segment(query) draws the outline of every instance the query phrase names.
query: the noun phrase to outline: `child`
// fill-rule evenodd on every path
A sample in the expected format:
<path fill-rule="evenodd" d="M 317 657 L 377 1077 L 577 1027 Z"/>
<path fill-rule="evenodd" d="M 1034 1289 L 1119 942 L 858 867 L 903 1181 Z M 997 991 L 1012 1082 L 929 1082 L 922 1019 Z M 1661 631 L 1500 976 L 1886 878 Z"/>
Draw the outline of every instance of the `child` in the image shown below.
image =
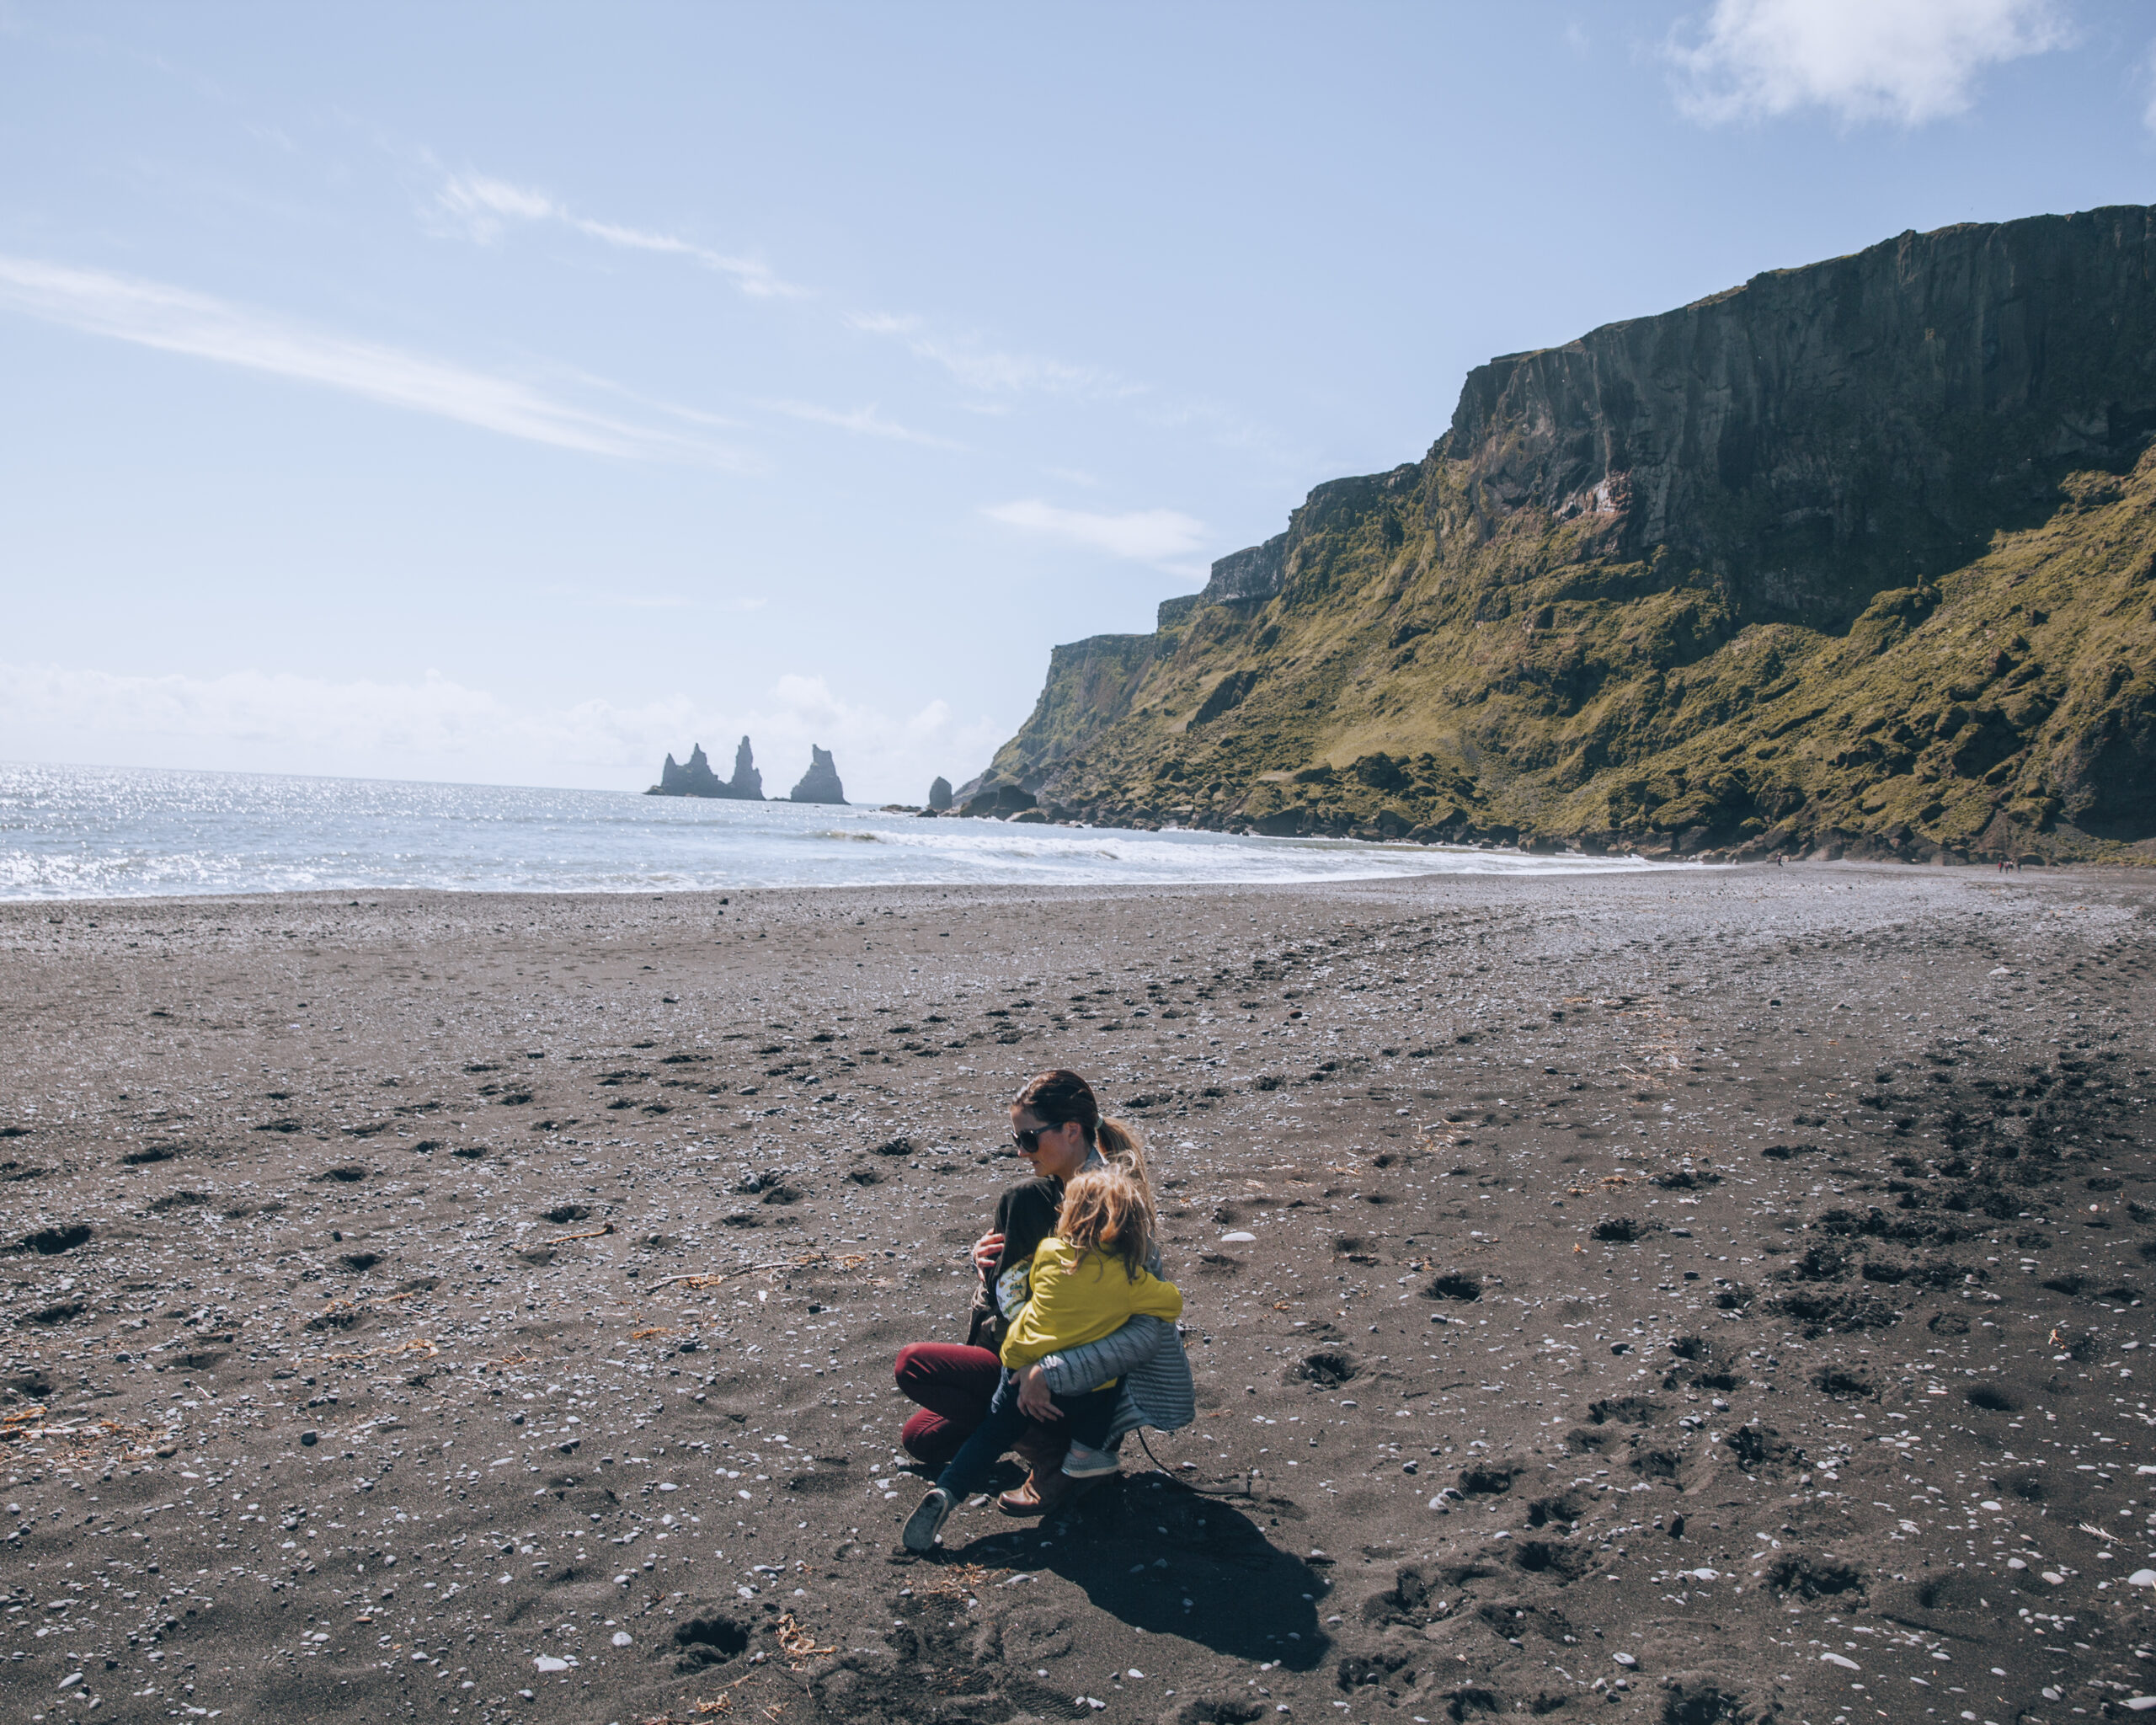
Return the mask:
<path fill-rule="evenodd" d="M 1006 1370 L 983 1423 L 973 1433 L 905 1525 L 905 1549 L 919 1553 L 931 1551 L 953 1505 L 983 1484 L 995 1462 L 1023 1428 L 1027 1418 L 1018 1401 L 1022 1381 L 1039 1379 L 1039 1361 L 1050 1354 L 1102 1340 L 1139 1313 L 1172 1322 L 1180 1316 L 1183 1301 L 1178 1290 L 1145 1270 L 1152 1228 L 1143 1188 L 1128 1172 L 1113 1167 L 1083 1170 L 1067 1183 L 1054 1236 L 1042 1241 L 1030 1263 L 1030 1297 L 1017 1309 L 999 1353 Z M 1071 1453 L 1064 1467 L 1075 1478 L 1113 1471 L 1115 1460 L 1103 1450 L 1121 1380 L 1112 1380 L 1083 1394 L 1051 1397 L 1071 1435 Z"/>

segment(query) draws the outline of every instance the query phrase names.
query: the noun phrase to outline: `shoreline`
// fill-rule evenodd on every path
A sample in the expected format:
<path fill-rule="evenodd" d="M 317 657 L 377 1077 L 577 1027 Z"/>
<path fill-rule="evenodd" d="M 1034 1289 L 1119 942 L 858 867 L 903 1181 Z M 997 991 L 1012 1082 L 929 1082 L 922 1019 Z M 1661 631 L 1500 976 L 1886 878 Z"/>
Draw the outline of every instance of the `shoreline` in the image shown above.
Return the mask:
<path fill-rule="evenodd" d="M 1497 870 L 1356 875 L 1280 880 L 987 881 L 959 879 L 883 883 L 805 881 L 787 884 L 677 886 L 646 883 L 612 889 L 407 886 L 328 887 L 104 895 L 100 897 L 0 897 L 0 918 L 10 911 L 93 910 L 294 901 L 350 904 L 355 892 L 369 910 L 398 900 L 440 899 L 451 902 L 499 899 L 511 904 L 552 899 L 608 904 L 639 900 L 758 898 L 794 894 L 1066 895 L 1075 898 L 1154 894 L 1326 893 L 1377 886 L 1417 887 L 1437 883 L 1564 884 L 1663 875 L 1697 878 L 1715 871 L 1722 879 L 1751 874 L 1789 880 L 1850 877 L 2010 882 L 2081 879 L 2127 884 L 2155 879 L 2134 862 L 2100 859 L 2033 865 L 2031 870 L 2001 876 L 1991 863 L 1936 863 L 1876 859 L 1794 860 L 1778 867 L 1773 861 L 1634 857 L 1598 859 L 1610 866 L 1573 870 L 1559 868 L 1515 873 Z M 1380 846 L 1389 851 L 1409 848 L 1387 842 Z"/>
<path fill-rule="evenodd" d="M 1233 1706 L 1435 1718 L 1463 1695 L 1652 1718 L 1673 1696 L 1811 1712 L 1948 1676 L 1993 1717 L 2063 1680 L 2137 1682 L 2134 1572 L 2156 1558 L 2146 1539 L 2090 1542 L 2156 1453 L 2132 1388 L 2156 1263 L 2149 1126 L 2156 888 L 2130 871 L 1845 864 L 1279 884 L 773 888 L 629 894 L 406 890 L 0 903 L 0 1012 L 15 1076 L 0 1113 L 0 1239 L 19 1242 L 0 1316 L 0 1415 L 19 1600 L 75 1599 L 0 1667 L 0 1693 L 38 1712 L 74 1670 L 82 1696 L 328 1717 L 417 1704 L 565 1719 L 685 1715 L 716 1697 L 811 1721 L 926 1717 L 961 1696 L 981 1715 L 1207 1719 Z M 1199 1421 L 1046 1528 L 962 1508 L 936 1560 L 897 1556 L 897 1528 L 922 1487 L 897 1460 L 896 1347 L 963 1333 L 964 1248 L 1017 1168 L 1001 1151 L 1003 1098 L 1045 1065 L 1075 1065 L 1148 1138 L 1200 1397 Z M 1996 1625 L 1999 1603 L 2076 1615 L 2094 1651 L 2063 1661 Z M 1854 1625 L 1858 1677 L 1804 1652 Z"/>

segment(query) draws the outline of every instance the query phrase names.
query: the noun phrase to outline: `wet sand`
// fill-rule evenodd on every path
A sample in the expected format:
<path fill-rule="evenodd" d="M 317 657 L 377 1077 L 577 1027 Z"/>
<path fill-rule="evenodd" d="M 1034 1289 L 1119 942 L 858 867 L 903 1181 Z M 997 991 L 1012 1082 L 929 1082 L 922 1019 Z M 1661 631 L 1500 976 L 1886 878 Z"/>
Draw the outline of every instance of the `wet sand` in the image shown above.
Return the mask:
<path fill-rule="evenodd" d="M 2098 1717 L 2156 1686 L 2156 1514 L 2146 1350 L 2156 1236 L 2148 1160 L 2154 887 L 2131 876 L 1833 866 L 1294 889 L 882 889 L 643 898 L 347 895 L 0 907 L 0 1226 L 8 1619 L 0 1688 L 13 1717 L 920 1720 L 1587 1717 L 1668 1721 Z M 1079 1068 L 1150 1138 L 1201 1405 L 1195 1427 L 1126 1448 L 1124 1477 L 1043 1526 L 962 1508 L 933 1560 L 905 1557 L 896 1535 L 921 1488 L 899 1457 L 890 1356 L 905 1340 L 963 1338 L 969 1242 L 1008 1180 L 1001 1102 L 1047 1065 Z"/>

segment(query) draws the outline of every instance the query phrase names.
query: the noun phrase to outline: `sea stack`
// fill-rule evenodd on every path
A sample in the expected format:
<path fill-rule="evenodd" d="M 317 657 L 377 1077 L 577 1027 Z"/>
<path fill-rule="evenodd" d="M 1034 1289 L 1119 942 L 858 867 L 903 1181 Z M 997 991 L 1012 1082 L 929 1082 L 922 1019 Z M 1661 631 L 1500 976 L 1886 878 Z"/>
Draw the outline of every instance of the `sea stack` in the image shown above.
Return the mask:
<path fill-rule="evenodd" d="M 808 770 L 790 793 L 790 800 L 798 803 L 843 804 L 847 801 L 830 752 L 812 745 L 812 760 Z"/>
<path fill-rule="evenodd" d="M 947 778 L 938 776 L 933 780 L 927 796 L 927 805 L 929 809 L 938 813 L 947 812 L 951 807 L 953 801 L 953 788 Z"/>
<path fill-rule="evenodd" d="M 724 793 L 739 800 L 765 800 L 760 771 L 754 765 L 750 738 L 744 734 L 739 743 L 733 776 Z"/>
<path fill-rule="evenodd" d="M 733 777 L 728 782 L 717 779 L 700 745 L 694 746 L 686 766 L 678 764 L 670 752 L 666 758 L 659 782 L 648 789 L 645 794 L 743 800 L 765 800 L 760 771 L 754 766 L 750 739 L 744 735 L 738 747 Z"/>
<path fill-rule="evenodd" d="M 664 760 L 660 782 L 646 791 L 648 795 L 711 797 L 724 797 L 729 793 L 712 772 L 705 753 L 699 744 L 693 747 L 686 766 L 678 764 L 670 752 Z"/>

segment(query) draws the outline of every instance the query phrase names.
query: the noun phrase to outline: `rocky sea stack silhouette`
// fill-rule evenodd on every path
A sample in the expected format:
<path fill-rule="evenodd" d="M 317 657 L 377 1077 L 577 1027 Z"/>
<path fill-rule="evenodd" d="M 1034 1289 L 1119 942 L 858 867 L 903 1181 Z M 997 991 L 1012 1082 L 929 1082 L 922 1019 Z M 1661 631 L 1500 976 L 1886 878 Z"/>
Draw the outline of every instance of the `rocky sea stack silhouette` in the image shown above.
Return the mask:
<path fill-rule="evenodd" d="M 789 794 L 794 803 L 843 804 L 847 801 L 830 752 L 813 745 L 811 766 Z"/>
<path fill-rule="evenodd" d="M 739 800 L 765 800 L 760 771 L 754 765 L 750 738 L 744 736 L 738 745 L 733 777 L 721 782 L 712 772 L 700 744 L 693 748 L 687 765 L 679 765 L 670 753 L 666 758 L 659 782 L 648 789 L 648 795 L 696 797 Z"/>

